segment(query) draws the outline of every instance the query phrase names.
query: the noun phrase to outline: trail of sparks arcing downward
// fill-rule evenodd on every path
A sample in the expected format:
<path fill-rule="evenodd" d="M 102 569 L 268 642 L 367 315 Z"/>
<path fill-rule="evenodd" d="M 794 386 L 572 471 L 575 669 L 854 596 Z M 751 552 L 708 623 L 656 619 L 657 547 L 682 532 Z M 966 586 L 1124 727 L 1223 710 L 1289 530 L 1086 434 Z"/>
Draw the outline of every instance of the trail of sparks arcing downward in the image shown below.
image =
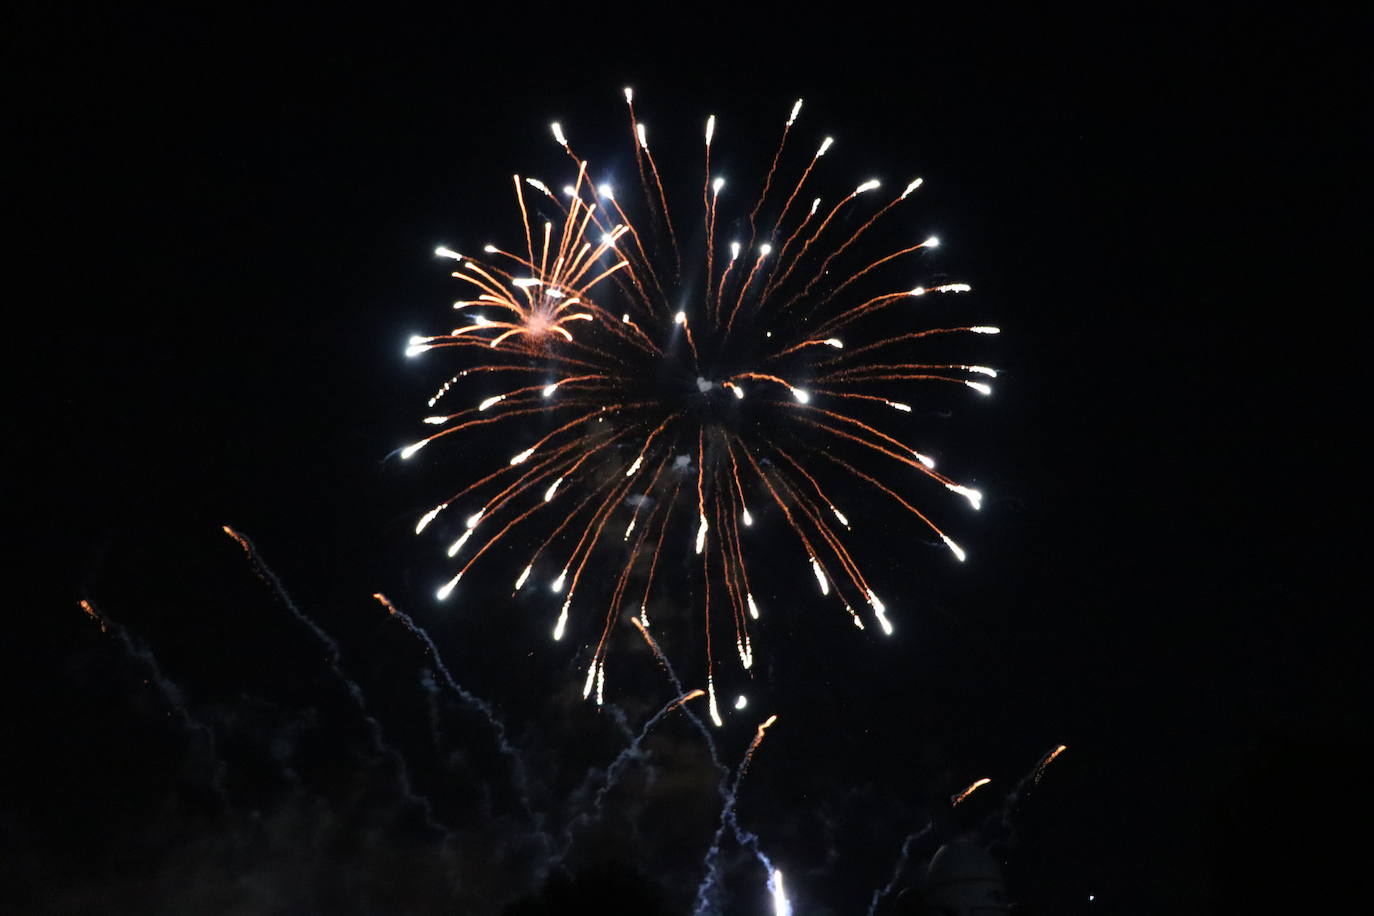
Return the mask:
<path fill-rule="evenodd" d="M 586 667 L 584 696 L 603 700 L 611 624 L 633 600 L 644 627 L 660 555 L 685 547 L 700 557 L 693 589 L 666 579 L 659 585 L 703 614 L 709 718 L 718 726 L 716 646 L 727 608 L 742 668 L 753 665 L 752 628 L 759 615 L 743 550 L 756 521 L 788 532 L 798 548 L 789 559 L 863 628 L 868 605 L 883 634 L 894 632 L 890 612 L 865 577 L 848 539 L 866 520 L 845 514 L 850 490 L 872 487 L 913 515 L 962 561 L 966 553 L 915 502 L 946 489 L 979 508 L 981 492 L 937 472 L 912 423 L 913 388 L 961 385 L 986 395 L 995 370 L 912 353 L 954 335 L 992 334 L 998 329 L 979 324 L 891 331 L 893 310 L 915 311 L 928 293 L 968 292 L 966 283 L 913 284 L 939 239 L 919 234 L 894 249 L 866 252 L 861 241 L 877 223 L 902 210 L 922 180 L 909 181 L 899 194 L 878 195 L 879 179 L 828 176 L 832 138 L 822 137 L 788 158 L 802 102 L 793 104 L 759 194 L 744 194 L 749 235 L 743 245 L 721 229 L 732 224 L 725 176 L 711 172 L 719 121 L 707 118 L 704 147 L 691 155 L 693 183 L 707 246 L 694 269 L 685 270 L 667 187 L 631 89 L 624 90 L 642 195 L 618 195 L 576 151 L 561 123 L 550 130 L 573 173 L 559 194 L 539 178 L 514 176 L 520 240 L 510 248 L 491 243 L 436 249 L 468 291 L 454 304 L 459 324 L 446 332 L 411 338 L 408 355 L 452 349 L 475 357 L 428 401 L 431 409 L 461 398 L 464 402 L 424 419 L 434 430 L 398 452 L 407 459 L 441 438 L 463 449 L 498 442 L 508 450 L 489 472 L 423 513 L 416 528 L 448 528 L 449 554 L 460 564 L 437 594 L 446 600 L 492 549 L 529 550 L 510 573 L 517 590 L 545 577 L 556 597 L 552 636 L 584 635 L 588 616 L 602 631 Z M 578 612 L 582 602 L 609 602 L 589 616 Z M 599 567 L 612 555 L 621 558 L 615 574 Z M 774 565 L 790 562 L 779 544 Z"/>

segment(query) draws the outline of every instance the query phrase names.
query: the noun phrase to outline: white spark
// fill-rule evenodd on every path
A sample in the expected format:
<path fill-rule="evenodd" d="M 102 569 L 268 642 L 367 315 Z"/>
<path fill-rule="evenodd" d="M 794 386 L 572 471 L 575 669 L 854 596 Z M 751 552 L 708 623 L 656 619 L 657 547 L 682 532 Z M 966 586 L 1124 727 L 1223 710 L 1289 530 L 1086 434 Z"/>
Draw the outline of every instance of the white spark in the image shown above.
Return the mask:
<path fill-rule="evenodd" d="M 467 518 L 465 524 L 468 529 L 474 528 L 479 522 L 483 516 L 485 509 L 482 509 Z"/>
<path fill-rule="evenodd" d="M 675 316 L 674 320 L 676 324 L 685 325 L 687 320 L 686 312 L 680 310 Z"/>
<path fill-rule="evenodd" d="M 938 247 L 940 243 L 938 237 L 934 236 L 931 236 L 922 243 L 922 247 L 933 248 Z"/>
<path fill-rule="evenodd" d="M 415 534 L 420 534 L 423 530 L 448 504 L 444 503 L 433 508 L 420 518 L 415 527 Z"/>
<path fill-rule="evenodd" d="M 451 558 L 457 555 L 465 543 L 472 535 L 473 531 L 470 529 L 464 532 L 447 550 L 447 556 Z"/>
<path fill-rule="evenodd" d="M 447 422 L 451 418 L 447 416 L 431 416 L 423 419 L 423 422 L 432 425 L 441 425 Z"/>
<path fill-rule="evenodd" d="M 788 120 L 786 126 L 789 127 L 794 123 L 801 109 L 803 102 L 803 100 L 799 98 L 795 102 Z"/>
<path fill-rule="evenodd" d="M 612 186 L 604 183 L 598 186 L 598 192 L 601 196 L 614 201 L 614 194 Z"/>
<path fill-rule="evenodd" d="M 624 93 L 627 103 L 631 103 L 633 99 L 633 89 L 630 87 L 624 87 Z"/>
<path fill-rule="evenodd" d="M 563 605 L 558 619 L 553 632 L 553 636 L 554 640 L 561 640 L 565 631 L 568 616 L 568 612 L 571 598 L 569 598 Z"/>
<path fill-rule="evenodd" d="M 545 386 L 542 390 L 542 396 L 546 398 L 550 397 L 554 394 L 558 387 L 559 383 L 555 382 Z"/>
<path fill-rule="evenodd" d="M 911 405 L 901 402 L 886 401 L 887 405 L 897 410 L 908 413 L 912 412 Z"/>
<path fill-rule="evenodd" d="M 857 195 L 864 192 L 875 189 L 881 186 L 880 180 L 875 179 L 870 179 L 857 187 L 851 196 Z"/>
<path fill-rule="evenodd" d="M 642 122 L 638 122 L 636 125 L 637 134 L 640 145 L 644 150 L 648 150 L 646 125 Z"/>
<path fill-rule="evenodd" d="M 977 490 L 957 484 L 947 484 L 948 489 L 960 495 L 964 496 L 975 510 L 981 509 L 982 493 Z"/>
<path fill-rule="evenodd" d="M 834 141 L 832 137 L 826 136 L 817 151 L 814 158 L 818 158 L 824 155 L 828 149 L 832 146 Z"/>
<path fill-rule="evenodd" d="M 711 144 L 715 128 L 715 115 L 709 115 L 707 121 L 705 131 L 705 143 L 708 148 Z"/>
<path fill-rule="evenodd" d="M 701 554 L 704 548 L 706 535 L 709 527 L 705 514 L 699 514 L 699 527 L 696 535 L 695 550 L 696 554 Z"/>
<path fill-rule="evenodd" d="M 949 538 L 948 536 L 941 534 L 942 539 L 946 545 L 954 554 L 959 561 L 964 562 L 966 559 L 965 551 Z"/>
<path fill-rule="evenodd" d="M 551 585 L 551 590 L 555 593 L 561 592 L 565 584 L 566 576 L 566 568 L 560 572 L 559 576 L 555 579 Z"/>
<path fill-rule="evenodd" d="M 447 599 L 460 580 L 462 573 L 460 572 L 435 592 L 438 600 L 442 601 Z"/>
<path fill-rule="evenodd" d="M 759 246 L 760 257 L 764 257 L 771 253 L 772 249 L 772 245 L 766 243 Z"/>
<path fill-rule="evenodd" d="M 983 375 L 993 378 L 998 378 L 998 372 L 991 368 L 983 366 L 973 365 L 962 367 L 967 371 Z"/>
<path fill-rule="evenodd" d="M 632 517 L 630 522 L 628 523 L 623 536 L 623 540 L 628 540 L 628 538 L 636 526 L 636 519 Z"/>
<path fill-rule="evenodd" d="M 730 243 L 731 257 L 732 262 L 737 258 L 741 248 L 740 243 L 736 241 Z"/>
<path fill-rule="evenodd" d="M 917 459 L 922 464 L 928 469 L 935 469 L 935 462 L 933 458 L 913 450 L 913 454 Z"/>
<path fill-rule="evenodd" d="M 522 463 L 532 455 L 535 449 L 531 448 L 517 454 L 510 459 L 510 465 L 517 465 Z"/>
<path fill-rule="evenodd" d="M 432 348 L 429 345 L 421 344 L 419 345 L 410 345 L 404 352 L 406 357 L 410 359 Z"/>
<path fill-rule="evenodd" d="M 823 341 L 825 345 L 829 346 L 836 349 L 843 349 L 843 341 L 837 338 L 828 338 Z"/>
<path fill-rule="evenodd" d="M 626 472 L 626 476 L 633 476 L 638 470 L 642 464 L 643 458 L 642 454 L 635 459 L 635 460 Z"/>
<path fill-rule="evenodd" d="M 917 178 L 910 182 L 906 187 L 899 199 L 903 199 L 923 184 L 923 178 Z"/>
<path fill-rule="evenodd" d="M 517 579 L 514 587 L 517 591 L 521 588 L 528 578 L 532 570 L 532 564 L 526 566 Z"/>
<path fill-rule="evenodd" d="M 583 699 L 587 699 L 590 694 L 595 678 L 598 665 L 595 657 L 587 669 L 587 675 L 582 694 Z"/>
<path fill-rule="evenodd" d="M 753 619 L 759 619 L 759 611 L 751 593 L 747 593 L 746 600 L 750 614 Z"/>
<path fill-rule="evenodd" d="M 747 705 L 747 698 L 743 695 L 739 695 L 736 700 L 734 706 L 735 710 L 743 710 Z"/>
<path fill-rule="evenodd" d="M 708 677 L 708 688 L 709 710 L 710 716 L 713 723 L 716 727 L 721 727 L 723 723 L 719 714 L 714 688 L 713 679 Z"/>
<path fill-rule="evenodd" d="M 438 257 L 442 257 L 449 258 L 460 261 L 464 259 L 463 255 L 445 246 L 441 245 L 435 249 L 434 254 Z"/>
<path fill-rule="evenodd" d="M 523 289 L 529 288 L 535 286 L 541 285 L 543 281 L 537 278 L 513 278 L 511 281 L 512 285 L 518 288 Z"/>
<path fill-rule="evenodd" d="M 850 527 L 849 523 L 846 517 L 839 509 L 832 505 L 828 506 L 832 512 L 837 518 L 846 528 Z"/>
<path fill-rule="evenodd" d="M 559 122 L 554 122 L 550 125 L 555 141 L 566 149 L 568 145 Z"/>
<path fill-rule="evenodd" d="M 483 250 L 487 253 L 497 253 L 498 249 L 494 245 L 490 244 L 485 244 Z M 465 266 L 471 267 L 476 266 L 469 263 L 469 264 Z"/>
<path fill-rule="evenodd" d="M 713 194 L 718 194 L 725 183 L 725 179 L 718 177 L 713 180 L 712 185 Z"/>
<path fill-rule="evenodd" d="M 829 585 L 825 574 L 816 558 L 812 555 L 809 559 L 813 572 L 818 582 L 823 595 L 829 595 Z"/>
<path fill-rule="evenodd" d="M 986 396 L 990 395 L 992 390 L 990 386 L 984 383 L 972 381 L 965 381 L 964 384 L 983 395 Z"/>
<path fill-rule="evenodd" d="M 544 497 L 544 501 L 547 502 L 551 501 L 561 483 L 563 482 L 564 478 L 560 476 L 547 488 Z"/>
<path fill-rule="evenodd" d="M 747 508 L 745 508 L 742 513 L 742 520 L 746 527 L 752 526 L 753 522 L 753 517 Z"/>
<path fill-rule="evenodd" d="M 791 388 L 791 392 L 797 401 L 804 404 L 809 403 L 810 397 L 808 392 L 803 389 L 797 388 Z"/>
<path fill-rule="evenodd" d="M 985 334 L 1000 334 L 1000 328 L 987 326 L 977 326 L 971 327 L 968 330 L 974 333 Z"/>
<path fill-rule="evenodd" d="M 503 400 L 504 401 L 505 395 L 498 395 L 496 396 L 488 397 L 479 403 L 478 408 L 479 412 L 484 411 Z"/>
<path fill-rule="evenodd" d="M 414 455 L 419 450 L 429 443 L 430 439 L 423 439 L 406 447 L 400 452 L 400 456 L 403 460 L 408 459 Z"/>

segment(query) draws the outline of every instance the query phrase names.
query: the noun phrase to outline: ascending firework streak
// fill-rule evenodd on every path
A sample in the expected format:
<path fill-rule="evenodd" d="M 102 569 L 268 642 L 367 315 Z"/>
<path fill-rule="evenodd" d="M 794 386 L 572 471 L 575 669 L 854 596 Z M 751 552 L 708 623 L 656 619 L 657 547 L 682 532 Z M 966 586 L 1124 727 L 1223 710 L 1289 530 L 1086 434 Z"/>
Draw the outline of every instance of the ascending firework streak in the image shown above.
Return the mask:
<path fill-rule="evenodd" d="M 747 242 L 717 240 L 724 179 L 709 170 L 717 119 L 706 121 L 702 203 L 707 249 L 691 286 L 680 286 L 682 256 L 662 177 L 627 89 L 633 146 L 650 222 L 667 228 L 666 241 L 641 232 L 610 185 L 597 183 L 557 122 L 552 137 L 572 161 L 574 177 L 558 194 L 540 179 L 513 177 L 524 246 L 484 245 L 479 256 L 439 247 L 471 292 L 453 304 L 464 322 L 446 333 L 411 338 L 408 355 L 455 347 L 484 355 L 453 376 L 428 400 L 431 410 L 464 380 L 484 387 L 468 406 L 424 418 L 440 429 L 398 451 L 405 459 L 442 437 L 465 438 L 505 429 L 515 445 L 509 459 L 422 515 L 417 534 L 455 503 L 467 505 L 463 526 L 447 550 L 452 559 L 475 541 L 437 596 L 445 600 L 484 554 L 506 541 L 522 538 L 534 548 L 513 581 L 519 591 L 538 569 L 547 570 L 559 609 L 551 630 L 555 641 L 567 634 L 575 596 L 598 546 L 615 540 L 623 560 L 617 575 L 590 574 L 612 594 L 586 673 L 584 697 L 603 698 L 608 635 L 623 606 L 636 606 L 643 624 L 669 525 L 684 523 L 700 565 L 710 718 L 721 725 L 715 688 L 713 601 L 730 609 L 735 649 L 744 669 L 754 664 L 750 623 L 759 616 L 742 534 L 759 510 L 773 506 L 800 546 L 797 561 L 815 577 L 821 595 L 833 595 L 856 626 L 865 627 L 855 607 L 866 603 L 884 634 L 893 632 L 886 608 L 844 544 L 852 522 L 839 506 L 844 487 L 869 484 L 929 530 L 962 562 L 965 552 L 902 492 L 913 485 L 893 471 L 951 491 L 979 509 L 981 492 L 936 472 L 933 459 L 890 423 L 912 414 L 911 403 L 888 396 L 892 385 L 961 385 L 986 396 L 993 368 L 917 358 L 909 350 L 954 334 L 996 334 L 998 328 L 975 324 L 894 332 L 872 319 L 902 305 L 909 310 L 933 293 L 967 293 L 968 284 L 949 283 L 859 294 L 860 284 L 937 247 L 935 236 L 875 256 L 854 243 L 922 184 L 917 178 L 866 217 L 854 214 L 881 184 L 864 180 L 827 209 L 797 200 L 833 141 L 824 137 L 779 206 L 783 153 L 802 103 L 794 104 L 760 194 L 748 216 Z"/>

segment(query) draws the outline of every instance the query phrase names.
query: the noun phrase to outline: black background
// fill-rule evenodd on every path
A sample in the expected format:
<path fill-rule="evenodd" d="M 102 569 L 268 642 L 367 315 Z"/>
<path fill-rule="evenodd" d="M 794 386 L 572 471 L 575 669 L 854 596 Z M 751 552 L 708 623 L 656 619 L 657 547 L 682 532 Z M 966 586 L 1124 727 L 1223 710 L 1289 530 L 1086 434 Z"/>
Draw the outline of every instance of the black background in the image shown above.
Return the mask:
<path fill-rule="evenodd" d="M 16 227 L 9 307 L 13 585 L 4 891 L 16 912 L 239 910 L 243 897 L 191 892 L 247 879 L 290 887 L 276 911 L 390 911 L 325 889 L 342 873 L 405 873 L 339 841 L 312 871 L 271 867 L 276 853 L 240 857 L 185 852 L 250 814 L 280 816 L 290 793 L 253 765 L 256 736 L 298 729 L 294 759 L 326 812 L 358 775 L 340 761 L 361 759 L 346 699 L 308 636 L 267 595 L 218 526 L 231 524 L 253 537 L 302 608 L 340 641 L 345 672 L 375 692 L 374 710 L 398 745 L 423 747 L 424 704 L 385 684 L 412 683 L 425 660 L 366 597 L 380 588 L 431 630 L 458 678 L 500 707 L 530 749 L 531 767 L 582 773 L 615 752 L 614 729 L 567 694 L 581 685 L 576 659 L 492 625 L 499 612 L 442 617 L 426 595 L 446 575 L 412 520 L 449 484 L 435 464 L 399 467 L 389 453 L 415 436 L 417 410 L 445 372 L 404 359 L 403 342 L 445 320 L 452 284 L 430 253 L 512 232 L 509 173 L 561 174 L 546 124 L 561 118 L 575 144 L 621 156 L 622 85 L 633 85 L 658 156 L 696 175 L 700 121 L 720 117 L 717 144 L 730 144 L 732 121 L 750 144 L 729 154 L 757 169 L 793 99 L 807 99 L 800 128 L 836 133 L 838 182 L 926 178 L 913 228 L 943 241 L 941 267 L 974 284 L 978 315 L 1002 326 L 988 360 L 1004 370 L 976 418 L 961 401 L 945 450 L 989 495 L 984 513 L 958 530 L 971 562 L 952 571 L 939 553 L 885 539 L 864 546 L 892 579 L 911 574 L 891 643 L 852 637 L 844 621 L 789 615 L 759 699 L 780 715 L 744 787 L 740 815 L 790 881 L 796 912 L 860 912 L 886 878 L 902 838 L 963 784 L 992 774 L 1005 792 L 1049 747 L 1071 747 L 1027 809 L 1020 842 L 1007 858 L 1012 892 L 1028 912 L 1243 912 L 1280 893 L 1345 896 L 1364 836 L 1366 629 L 1354 496 L 1362 489 L 1352 461 L 1365 414 L 1356 393 L 1370 74 L 1348 45 L 1370 22 L 1150 5 L 1009 15 L 1001 9 L 452 9 L 444 13 L 43 13 L 11 16 L 6 146 L 17 152 L 6 192 Z M 211 776 L 143 665 L 80 612 L 92 600 L 153 652 L 198 721 L 212 722 L 228 766 L 226 802 L 209 797 Z M 632 864 L 694 888 L 706 839 L 689 826 L 705 797 L 647 790 L 646 824 L 661 824 L 669 860 Z M 636 724 L 669 697 L 642 658 L 625 664 L 624 701 Z M 433 872 L 417 873 L 391 912 L 462 912 Z M 440 772 L 415 764 L 449 819 L 471 822 L 475 808 Z M 610 895 L 626 854 L 572 862 L 573 879 Z M 756 718 L 731 720 L 721 752 L 731 761 Z M 764 904 L 733 891 L 727 912 L 759 912 Z M 760 873 L 735 859 L 739 886 L 760 890 Z"/>

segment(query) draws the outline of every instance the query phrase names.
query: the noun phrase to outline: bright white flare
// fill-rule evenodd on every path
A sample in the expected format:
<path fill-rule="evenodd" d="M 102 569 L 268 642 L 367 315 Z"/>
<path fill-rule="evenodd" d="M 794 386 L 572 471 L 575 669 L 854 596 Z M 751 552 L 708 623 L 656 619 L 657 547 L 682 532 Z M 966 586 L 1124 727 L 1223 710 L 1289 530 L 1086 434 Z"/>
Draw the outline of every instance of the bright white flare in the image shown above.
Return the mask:
<path fill-rule="evenodd" d="M 547 488 L 544 497 L 544 501 L 547 502 L 551 501 L 561 483 L 563 482 L 564 478 L 560 476 Z"/>
<path fill-rule="evenodd" d="M 819 563 L 813 555 L 809 559 L 813 572 L 818 582 L 823 595 L 829 595 L 829 584 L 826 576 Z"/>
<path fill-rule="evenodd" d="M 430 440 L 426 439 L 412 444 L 406 447 L 400 452 L 400 456 L 403 460 L 412 457 L 415 453 L 428 444 Z"/>
<path fill-rule="evenodd" d="M 772 245 L 766 243 L 759 246 L 759 252 L 761 257 L 766 256 L 771 253 L 772 249 Z"/>
<path fill-rule="evenodd" d="M 715 115 L 709 115 L 707 121 L 705 131 L 705 144 L 709 147 L 712 141 L 715 128 Z"/>
<path fill-rule="evenodd" d="M 420 534 L 423 530 L 448 504 L 444 503 L 437 506 L 430 510 L 418 520 L 415 529 L 416 535 Z"/>
<path fill-rule="evenodd" d="M 947 484 L 948 489 L 960 495 L 964 496 L 975 510 L 981 509 L 982 494 L 980 491 L 957 484 Z"/>
<path fill-rule="evenodd" d="M 966 559 L 965 551 L 954 542 L 947 536 L 942 534 L 941 537 L 945 544 L 954 554 L 959 561 L 964 562 Z"/>
<path fill-rule="evenodd" d="M 852 194 L 855 195 L 871 190 L 875 189 L 881 186 L 880 180 L 875 179 L 871 179 L 859 185 Z"/>
<path fill-rule="evenodd" d="M 828 338 L 824 340 L 824 344 L 836 349 L 843 349 L 844 344 L 839 338 Z"/>
<path fill-rule="evenodd" d="M 557 389 L 559 383 L 553 383 L 545 386 L 542 390 L 542 396 L 545 398 L 551 397 Z"/>
<path fill-rule="evenodd" d="M 712 185 L 713 193 L 718 194 L 725 183 L 725 179 L 718 177 L 713 180 Z"/>
<path fill-rule="evenodd" d="M 808 392 L 803 389 L 797 388 L 792 388 L 791 392 L 797 401 L 804 404 L 809 403 L 810 397 Z"/>
<path fill-rule="evenodd" d="M 984 383 L 972 381 L 965 381 L 964 384 L 983 395 L 986 396 L 990 395 L 992 390 L 990 386 Z"/>
<path fill-rule="evenodd" d="M 568 145 L 559 122 L 553 122 L 551 128 L 555 141 L 566 149 Z"/>
<path fill-rule="evenodd" d="M 912 412 L 911 406 L 906 403 L 887 401 L 888 406 L 900 411 L 909 413 Z"/>
<path fill-rule="evenodd" d="M 746 527 L 752 526 L 753 522 L 753 517 L 747 508 L 745 508 L 742 513 L 742 520 Z"/>
<path fill-rule="evenodd" d="M 971 365 L 962 367 L 967 371 L 984 375 L 993 378 L 999 377 L 997 371 L 991 368 L 983 366 Z"/>
<path fill-rule="evenodd" d="M 527 565 L 516 580 L 514 588 L 518 591 L 523 585 L 530 575 L 532 569 L 532 565 Z"/>
<path fill-rule="evenodd" d="M 686 312 L 682 311 L 679 311 L 674 318 L 676 324 L 685 325 L 687 320 Z"/>
<path fill-rule="evenodd" d="M 828 507 L 837 518 L 846 528 L 850 527 L 849 523 L 845 515 L 838 509 L 832 505 Z"/>
<path fill-rule="evenodd" d="M 467 518 L 464 525 L 469 529 L 474 528 L 480 521 L 484 514 L 485 509 L 482 509 Z"/>
<path fill-rule="evenodd" d="M 565 631 L 568 616 L 568 612 L 571 598 L 564 602 L 553 632 L 553 637 L 555 641 L 561 640 Z"/>
<path fill-rule="evenodd" d="M 713 679 L 708 678 L 708 689 L 709 711 L 712 722 L 717 727 L 721 727 L 723 723 L 719 714 L 713 682 Z"/>
<path fill-rule="evenodd" d="M 633 99 L 633 91 L 632 87 L 625 87 L 623 91 L 626 99 L 627 103 L 631 103 Z"/>
<path fill-rule="evenodd" d="M 637 135 L 640 145 L 644 150 L 648 150 L 646 125 L 642 122 L 638 122 L 636 125 L 636 129 Z"/>
<path fill-rule="evenodd" d="M 530 448 L 517 454 L 510 459 L 510 465 L 517 465 L 522 463 L 530 457 L 534 453 L 534 448 Z"/>
<path fill-rule="evenodd" d="M 404 352 L 407 358 L 412 358 L 426 351 L 431 348 L 429 345 L 423 344 L 416 344 L 408 347 Z"/>
<path fill-rule="evenodd" d="M 587 675 L 582 694 L 583 699 L 588 699 L 594 682 L 598 665 L 594 658 L 588 668 Z"/>
<path fill-rule="evenodd" d="M 971 327 L 968 330 L 974 333 L 985 334 L 1000 334 L 1000 328 L 987 326 L 977 326 Z"/>
<path fill-rule="evenodd" d="M 457 555 L 465 543 L 472 536 L 473 532 L 470 528 L 464 532 L 447 550 L 447 556 L 451 558 Z"/>
<path fill-rule="evenodd" d="M 638 470 L 642 464 L 643 458 L 641 454 L 634 461 L 626 472 L 626 476 L 633 476 Z"/>
<path fill-rule="evenodd" d="M 463 260 L 464 256 L 459 253 L 452 250 L 445 246 L 441 245 L 436 248 L 434 252 L 436 256 L 450 258 L 456 260 Z"/>
<path fill-rule="evenodd" d="M 566 569 L 564 569 L 554 581 L 551 585 L 551 590 L 555 593 L 561 592 L 564 587 L 566 578 Z"/>
<path fill-rule="evenodd" d="M 785 126 L 789 127 L 794 123 L 802 107 L 803 100 L 799 98 L 795 102 L 788 120 Z"/>
<path fill-rule="evenodd" d="M 913 454 L 917 459 L 922 464 L 928 469 L 935 469 L 935 462 L 933 458 L 913 450 Z"/>
<path fill-rule="evenodd" d="M 447 416 L 432 416 L 424 418 L 422 422 L 433 425 L 441 425 L 447 422 L 451 418 Z"/>
<path fill-rule="evenodd" d="M 484 411 L 503 400 L 504 400 L 505 395 L 496 395 L 485 399 L 478 404 L 478 412 Z"/>
<path fill-rule="evenodd" d="M 460 580 L 462 573 L 459 572 L 436 592 L 436 596 L 438 600 L 442 601 L 447 599 Z"/>
<path fill-rule="evenodd" d="M 933 248 L 938 247 L 940 243 L 938 237 L 931 236 L 922 243 L 922 247 Z"/>
<path fill-rule="evenodd" d="M 696 535 L 695 548 L 695 553 L 701 554 L 704 548 L 706 535 L 709 527 L 706 516 L 702 513 L 699 517 L 699 527 Z"/>
<path fill-rule="evenodd" d="M 779 870 L 775 869 L 772 873 L 770 884 L 773 898 L 774 916 L 791 916 L 791 906 L 784 892 L 783 883 L 783 873 Z"/>
<path fill-rule="evenodd" d="M 923 184 L 923 178 L 917 178 L 910 182 L 906 187 L 899 199 L 904 199 Z"/>
<path fill-rule="evenodd" d="M 734 706 L 735 710 L 743 710 L 747 705 L 747 698 L 743 695 L 739 695 L 736 700 Z"/>
<path fill-rule="evenodd" d="M 747 605 L 749 609 L 750 614 L 753 619 L 759 619 L 759 613 L 758 608 L 753 598 L 752 593 L 747 593 L 746 598 Z"/>
<path fill-rule="evenodd" d="M 834 141 L 832 137 L 826 136 L 815 154 L 815 158 L 818 158 L 824 155 L 828 149 L 832 146 Z"/>
<path fill-rule="evenodd" d="M 604 183 L 598 186 L 598 192 L 601 196 L 614 201 L 614 194 L 612 186 Z"/>
<path fill-rule="evenodd" d="M 732 261 L 737 258 L 741 248 L 740 243 L 736 242 L 730 242 L 731 258 Z"/>

